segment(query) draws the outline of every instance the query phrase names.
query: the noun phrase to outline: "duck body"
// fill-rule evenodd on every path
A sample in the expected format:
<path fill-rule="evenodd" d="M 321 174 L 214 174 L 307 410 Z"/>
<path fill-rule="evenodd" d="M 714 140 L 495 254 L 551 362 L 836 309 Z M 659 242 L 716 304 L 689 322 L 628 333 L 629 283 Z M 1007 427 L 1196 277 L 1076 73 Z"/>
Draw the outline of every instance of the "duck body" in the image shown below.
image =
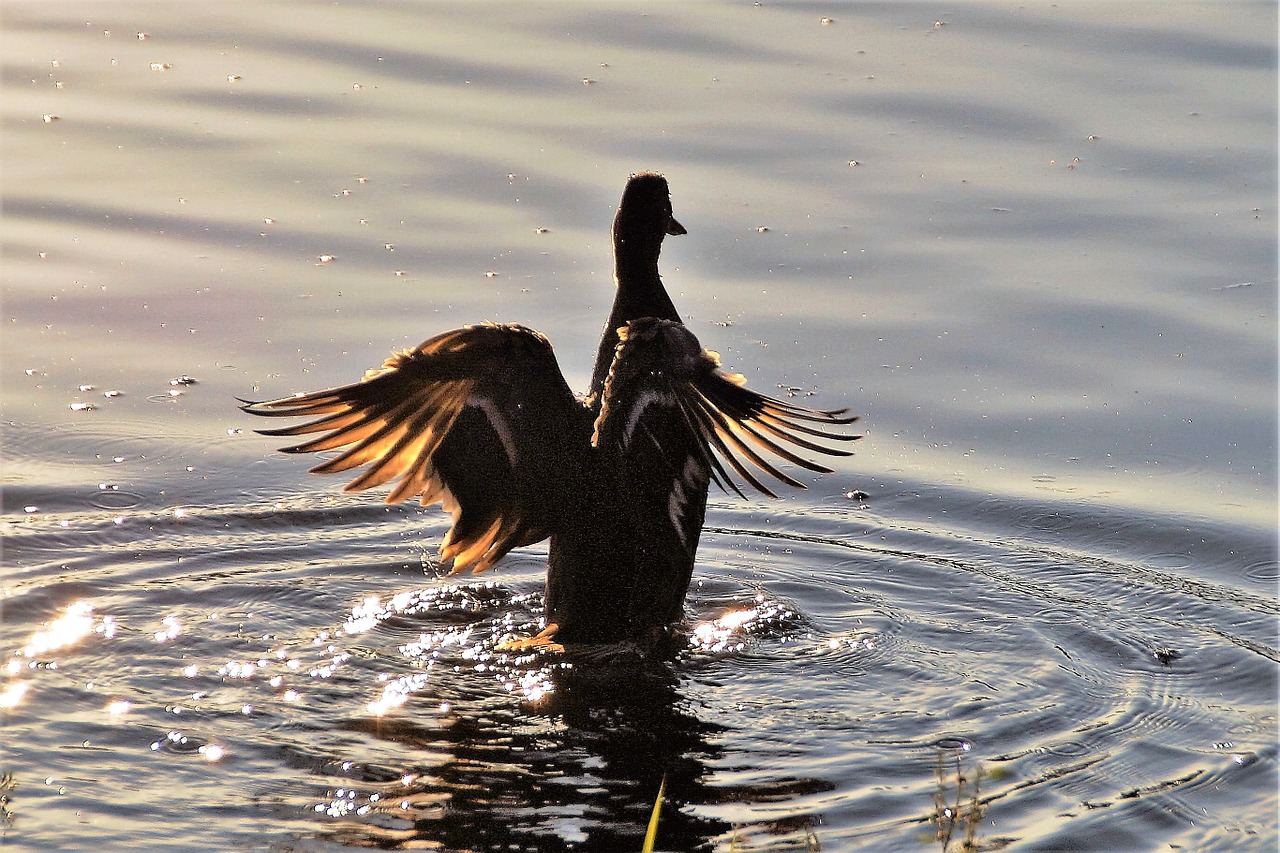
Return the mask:
<path fill-rule="evenodd" d="M 757 473 L 803 488 L 759 451 L 817 471 L 829 471 L 789 448 L 845 456 L 849 451 L 816 442 L 812 438 L 841 442 L 857 438 L 839 430 L 856 419 L 839 410 L 811 410 L 748 391 L 739 376 L 726 375 L 682 323 L 657 271 L 663 237 L 686 233 L 672 215 L 667 181 L 655 173 L 631 176 L 613 225 L 617 293 L 600 345 L 588 395 L 578 399 L 565 383 L 546 337 L 518 324 L 486 324 L 448 331 L 392 358 L 358 384 L 242 406 L 253 415 L 315 418 L 307 423 L 262 433 L 289 436 L 322 433 L 285 452 L 343 451 L 311 469 L 319 474 L 366 468 L 345 489 L 354 491 L 390 484 L 388 503 L 417 497 L 424 506 L 440 501 L 455 520 L 439 551 L 453 571 L 486 569 L 513 547 L 550 539 L 545 599 L 549 636 L 561 644 L 632 642 L 651 647 L 680 621 L 698 547 L 710 482 L 742 494 L 725 465 L 763 494 L 774 496 Z"/>

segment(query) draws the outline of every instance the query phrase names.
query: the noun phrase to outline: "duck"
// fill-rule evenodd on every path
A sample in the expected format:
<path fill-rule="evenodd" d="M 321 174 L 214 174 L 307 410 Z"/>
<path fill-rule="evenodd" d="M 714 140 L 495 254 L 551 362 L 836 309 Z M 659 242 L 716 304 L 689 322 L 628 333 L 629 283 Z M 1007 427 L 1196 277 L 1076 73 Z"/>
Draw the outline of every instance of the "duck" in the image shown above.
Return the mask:
<path fill-rule="evenodd" d="M 545 627 L 536 638 L 563 651 L 566 645 L 627 644 L 651 648 L 680 631 L 711 485 L 745 498 L 744 488 L 776 498 L 772 482 L 805 488 L 779 461 L 822 474 L 833 471 L 810 456 L 851 456 L 846 443 L 858 439 L 846 429 L 858 419 L 846 409 L 813 409 L 747 389 L 743 376 L 723 371 L 718 354 L 705 349 L 683 323 L 661 279 L 658 263 L 664 238 L 688 233 L 674 217 L 668 181 L 655 171 L 630 175 L 611 226 L 616 290 L 587 393 L 576 396 L 564 378 L 546 336 L 521 324 L 487 322 L 443 332 L 410 349 L 395 353 L 355 384 L 263 401 L 239 400 L 248 414 L 273 418 L 306 418 L 305 423 L 257 432 L 274 437 L 316 436 L 281 449 L 283 453 L 327 453 L 311 473 L 342 474 L 361 469 L 343 489 L 352 493 L 385 486 L 387 504 L 416 499 L 424 507 L 439 503 L 453 520 L 439 547 L 439 564 L 453 573 L 486 571 L 513 549 L 549 540 L 544 597 Z"/>

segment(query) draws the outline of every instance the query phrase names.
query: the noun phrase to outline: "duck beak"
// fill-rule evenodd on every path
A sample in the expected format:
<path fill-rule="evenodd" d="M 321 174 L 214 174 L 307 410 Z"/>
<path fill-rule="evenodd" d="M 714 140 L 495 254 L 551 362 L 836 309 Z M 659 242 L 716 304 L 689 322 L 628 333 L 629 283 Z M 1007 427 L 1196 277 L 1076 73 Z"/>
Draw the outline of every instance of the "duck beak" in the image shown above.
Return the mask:
<path fill-rule="evenodd" d="M 666 233 L 673 236 L 683 235 L 687 234 L 687 230 L 673 217 L 671 217 L 667 228 Z"/>

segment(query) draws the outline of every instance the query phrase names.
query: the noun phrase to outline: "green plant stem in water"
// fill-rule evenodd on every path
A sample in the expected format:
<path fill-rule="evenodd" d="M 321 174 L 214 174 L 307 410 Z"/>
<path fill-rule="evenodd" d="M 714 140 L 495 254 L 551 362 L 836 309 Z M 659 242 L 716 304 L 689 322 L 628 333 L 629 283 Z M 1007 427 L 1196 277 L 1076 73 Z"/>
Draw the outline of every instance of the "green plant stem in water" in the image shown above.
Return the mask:
<path fill-rule="evenodd" d="M 665 793 L 665 775 L 664 773 L 657 795 L 647 829 L 641 853 L 653 853 L 662 805 Z"/>

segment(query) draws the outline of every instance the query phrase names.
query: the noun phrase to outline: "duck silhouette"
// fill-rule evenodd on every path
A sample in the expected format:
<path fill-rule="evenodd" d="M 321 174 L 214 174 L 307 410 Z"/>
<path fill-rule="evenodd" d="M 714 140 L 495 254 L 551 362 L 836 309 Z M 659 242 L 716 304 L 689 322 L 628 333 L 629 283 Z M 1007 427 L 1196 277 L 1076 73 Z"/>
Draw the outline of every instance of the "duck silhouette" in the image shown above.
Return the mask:
<path fill-rule="evenodd" d="M 723 373 L 716 353 L 704 350 L 680 318 L 659 276 L 658 261 L 664 237 L 687 233 L 673 216 L 667 180 L 657 173 L 639 173 L 629 178 L 612 227 L 617 295 L 602 337 L 588 394 L 578 398 L 566 384 L 546 337 L 522 325 L 486 323 L 448 331 L 391 357 L 356 384 L 241 406 L 254 416 L 314 418 L 301 425 L 258 431 L 269 436 L 321 435 L 281 450 L 288 453 L 341 451 L 310 470 L 324 475 L 364 468 L 344 489 L 351 492 L 389 485 L 388 504 L 417 498 L 424 507 L 439 502 L 454 518 L 438 556 L 454 572 L 487 569 L 513 548 L 550 538 L 545 597 L 547 628 L 538 637 L 559 644 L 632 643 L 651 648 L 671 633 L 681 620 L 705 513 L 710 482 L 744 497 L 731 472 L 764 496 L 777 497 L 760 475 L 803 489 L 803 484 L 779 468 L 773 457 L 818 473 L 831 471 L 800 452 L 846 457 L 851 451 L 816 441 L 848 442 L 859 437 L 841 430 L 857 418 L 839 410 L 812 410 L 747 390 L 743 376 Z"/>

